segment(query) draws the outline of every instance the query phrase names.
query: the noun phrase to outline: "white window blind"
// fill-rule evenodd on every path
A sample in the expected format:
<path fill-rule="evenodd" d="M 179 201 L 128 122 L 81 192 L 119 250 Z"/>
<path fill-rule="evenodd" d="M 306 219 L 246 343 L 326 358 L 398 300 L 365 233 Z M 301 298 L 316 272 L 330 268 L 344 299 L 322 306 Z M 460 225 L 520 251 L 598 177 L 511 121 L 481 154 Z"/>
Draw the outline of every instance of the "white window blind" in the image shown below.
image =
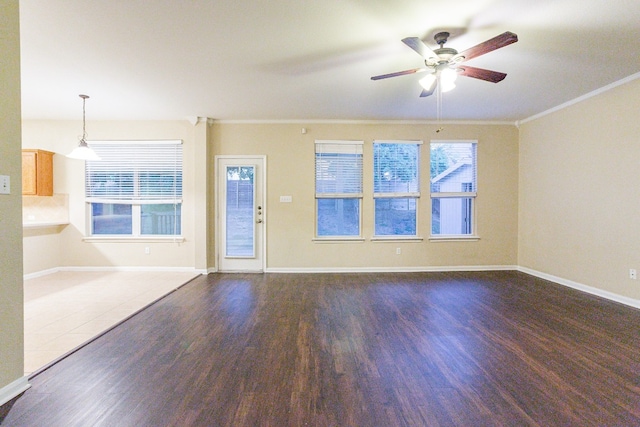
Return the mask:
<path fill-rule="evenodd" d="M 419 197 L 419 148 L 423 141 L 380 141 L 376 140 L 373 145 L 374 155 L 374 197 L 404 197 L 408 196 L 415 197 Z"/>
<path fill-rule="evenodd" d="M 86 197 L 88 202 L 130 203 L 134 202 L 142 204 L 149 203 L 181 203 L 182 193 L 182 141 L 174 140 L 170 141 L 93 141 L 89 143 L 102 160 L 92 161 L 86 161 L 85 186 Z"/>
<path fill-rule="evenodd" d="M 357 197 L 362 197 L 363 141 L 315 141 L 315 162 L 316 198 Z"/>
<path fill-rule="evenodd" d="M 387 237 L 404 238 L 417 235 L 417 213 L 419 193 L 419 162 L 421 141 L 385 141 L 375 140 L 373 144 L 374 232 L 375 237 Z"/>

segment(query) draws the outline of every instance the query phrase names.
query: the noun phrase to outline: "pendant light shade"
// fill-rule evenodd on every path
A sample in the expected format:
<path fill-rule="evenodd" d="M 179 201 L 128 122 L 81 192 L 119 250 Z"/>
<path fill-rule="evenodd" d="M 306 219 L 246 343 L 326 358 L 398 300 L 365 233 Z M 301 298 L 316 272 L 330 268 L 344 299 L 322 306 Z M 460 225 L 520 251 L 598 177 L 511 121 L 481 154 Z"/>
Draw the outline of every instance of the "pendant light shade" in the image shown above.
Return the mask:
<path fill-rule="evenodd" d="M 88 145 L 84 139 L 82 139 L 79 144 L 72 152 L 67 155 L 67 157 L 75 159 L 86 160 L 100 160 L 100 158 Z"/>
<path fill-rule="evenodd" d="M 77 159 L 84 160 L 100 160 L 100 158 L 88 145 L 86 141 L 86 130 L 85 109 L 85 105 L 86 99 L 90 97 L 86 95 L 79 95 L 79 97 L 83 99 L 83 131 L 81 139 L 78 146 L 70 153 L 66 157 Z"/>

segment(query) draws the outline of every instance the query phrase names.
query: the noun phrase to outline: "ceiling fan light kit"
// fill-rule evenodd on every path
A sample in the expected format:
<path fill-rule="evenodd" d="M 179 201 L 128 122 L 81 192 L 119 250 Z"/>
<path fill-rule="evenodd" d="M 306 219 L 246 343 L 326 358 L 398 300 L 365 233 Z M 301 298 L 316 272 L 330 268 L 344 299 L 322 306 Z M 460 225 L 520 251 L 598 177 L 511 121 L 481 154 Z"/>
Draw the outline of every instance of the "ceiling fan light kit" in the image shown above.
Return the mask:
<path fill-rule="evenodd" d="M 437 78 L 435 73 L 432 73 L 427 75 L 419 80 L 419 84 L 425 89 L 423 90 L 432 91 L 433 91 L 437 82 Z"/>
<path fill-rule="evenodd" d="M 501 81 L 506 77 L 506 73 L 462 65 L 462 63 L 474 58 L 518 41 L 517 34 L 508 31 L 459 53 L 455 48 L 444 47 L 450 34 L 445 31 L 437 33 L 433 38 L 440 47 L 433 50 L 428 47 L 417 37 L 408 37 L 401 41 L 416 52 L 424 59 L 425 67 L 417 68 L 386 74 L 371 77 L 372 81 L 422 72 L 431 72 L 418 82 L 424 89 L 419 97 L 431 96 L 438 85 L 440 92 L 447 92 L 455 87 L 455 80 L 458 75 L 474 78 L 494 83 Z"/>
<path fill-rule="evenodd" d="M 441 88 L 442 92 L 447 92 L 455 88 L 455 82 L 457 78 L 457 72 L 455 69 L 447 67 L 440 71 L 440 80 Z"/>

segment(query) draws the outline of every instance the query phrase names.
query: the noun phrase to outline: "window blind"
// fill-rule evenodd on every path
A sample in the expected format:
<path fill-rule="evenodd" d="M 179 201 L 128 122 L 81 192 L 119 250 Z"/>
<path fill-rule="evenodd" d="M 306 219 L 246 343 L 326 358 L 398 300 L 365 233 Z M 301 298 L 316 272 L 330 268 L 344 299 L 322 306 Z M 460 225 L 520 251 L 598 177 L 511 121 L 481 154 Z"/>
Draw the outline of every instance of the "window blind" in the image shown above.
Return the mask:
<path fill-rule="evenodd" d="M 430 147 L 431 165 L 431 169 L 430 176 L 432 193 L 477 193 L 476 147 L 477 143 L 473 142 L 442 142 L 432 142 Z"/>
<path fill-rule="evenodd" d="M 102 160 L 86 161 L 85 186 L 86 196 L 89 202 L 133 203 L 181 203 L 182 193 L 182 173 L 183 151 L 182 141 L 176 140 L 169 141 L 91 141 L 90 145 Z"/>
<path fill-rule="evenodd" d="M 419 197 L 419 148 L 422 141 L 374 141 L 373 147 L 374 153 L 374 197 L 384 194 L 394 193 L 398 195 L 406 196 Z"/>
<path fill-rule="evenodd" d="M 315 165 L 316 197 L 320 198 L 325 197 L 331 198 L 342 197 L 362 197 L 363 141 L 315 141 Z"/>

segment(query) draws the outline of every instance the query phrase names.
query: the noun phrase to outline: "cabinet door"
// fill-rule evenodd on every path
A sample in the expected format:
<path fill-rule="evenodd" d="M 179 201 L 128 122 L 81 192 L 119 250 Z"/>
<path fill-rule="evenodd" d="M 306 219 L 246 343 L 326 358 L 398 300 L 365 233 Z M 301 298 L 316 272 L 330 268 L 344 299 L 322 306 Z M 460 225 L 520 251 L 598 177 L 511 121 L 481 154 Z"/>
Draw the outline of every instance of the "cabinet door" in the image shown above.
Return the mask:
<path fill-rule="evenodd" d="M 22 152 L 22 182 L 23 186 L 22 195 L 53 196 L 53 152 L 35 149 L 24 149 Z"/>
<path fill-rule="evenodd" d="M 36 156 L 36 152 L 30 152 L 22 151 L 22 195 L 37 195 L 37 184 L 36 177 L 37 173 Z"/>
<path fill-rule="evenodd" d="M 44 196 L 53 196 L 53 153 L 45 150 L 38 150 L 36 157 L 36 165 L 37 169 L 36 176 L 36 187 L 37 195 Z"/>

